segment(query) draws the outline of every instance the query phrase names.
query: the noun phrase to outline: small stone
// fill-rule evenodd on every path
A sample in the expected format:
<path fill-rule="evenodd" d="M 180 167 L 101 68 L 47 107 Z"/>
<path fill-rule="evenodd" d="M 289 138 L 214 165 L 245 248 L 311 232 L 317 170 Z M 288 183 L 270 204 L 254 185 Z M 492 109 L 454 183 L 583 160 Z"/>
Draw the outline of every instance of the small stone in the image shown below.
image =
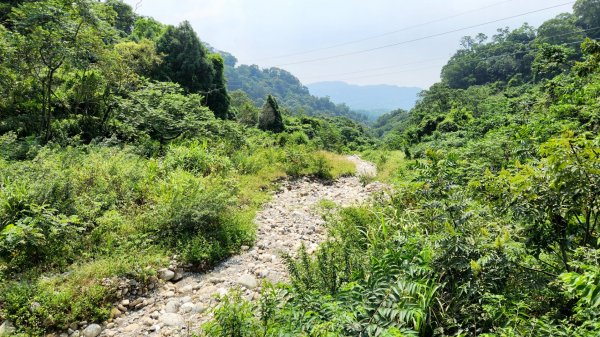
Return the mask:
<path fill-rule="evenodd" d="M 136 324 L 130 324 L 122 329 L 124 333 L 125 332 L 129 332 L 127 333 L 135 332 L 139 332 L 141 329 L 140 325 Z"/>
<path fill-rule="evenodd" d="M 114 323 L 109 323 L 106 325 L 106 329 L 112 329 L 117 325 Z"/>
<path fill-rule="evenodd" d="M 176 282 L 182 279 L 183 277 L 183 269 L 179 268 L 174 272 L 174 275 L 172 279 L 171 280 L 172 282 Z"/>
<path fill-rule="evenodd" d="M 151 313 L 150 316 L 153 319 L 158 319 L 160 315 L 159 312 L 155 311 Z"/>
<path fill-rule="evenodd" d="M 141 303 L 143 303 L 144 299 L 143 298 L 139 298 L 135 300 L 129 304 L 129 307 L 135 307 Z"/>
<path fill-rule="evenodd" d="M 192 312 L 195 306 L 193 303 L 189 302 L 182 304 L 179 310 L 179 312 L 183 313 L 187 313 Z"/>
<path fill-rule="evenodd" d="M 165 268 L 158 270 L 158 278 L 165 281 L 169 281 L 173 279 L 176 273 L 171 270 Z"/>
<path fill-rule="evenodd" d="M 141 323 L 144 325 L 148 326 L 152 326 L 154 324 L 154 320 L 149 317 L 145 317 L 141 319 Z"/>
<path fill-rule="evenodd" d="M 129 306 L 130 302 L 130 300 L 126 299 L 125 299 L 121 301 L 121 305 L 125 306 Z"/>
<path fill-rule="evenodd" d="M 149 331 L 153 332 L 157 332 L 160 331 L 161 326 L 157 324 L 152 326 L 149 329 Z"/>
<path fill-rule="evenodd" d="M 194 289 L 192 285 L 188 285 L 183 287 L 182 287 L 178 290 L 182 293 L 191 293 Z"/>
<path fill-rule="evenodd" d="M 180 301 L 182 304 L 191 302 L 192 300 L 193 299 L 189 296 L 186 296 L 182 298 L 181 297 Z"/>
<path fill-rule="evenodd" d="M 80 337 L 81 335 L 80 331 L 79 330 L 75 330 L 70 336 L 71 337 Z"/>
<path fill-rule="evenodd" d="M 128 310 L 127 307 L 126 307 L 121 304 L 120 303 L 117 307 L 118 310 L 122 312 L 120 313 L 123 313 L 127 311 Z"/>
<path fill-rule="evenodd" d="M 257 282 L 254 276 L 253 276 L 249 274 L 243 274 L 237 281 L 237 283 L 247 288 L 248 289 L 255 289 L 257 286 Z"/>
<path fill-rule="evenodd" d="M 111 310 L 110 317 L 113 318 L 117 318 L 121 316 L 122 314 L 122 312 L 117 308 L 112 308 Z"/>
<path fill-rule="evenodd" d="M 185 322 L 182 316 L 178 314 L 174 313 L 165 313 L 160 317 L 160 321 L 166 326 L 173 327 L 180 327 L 185 325 Z"/>
<path fill-rule="evenodd" d="M 91 324 L 84 329 L 82 333 L 82 336 L 87 337 L 95 337 L 99 336 L 102 331 L 102 327 L 100 325 L 96 324 Z"/>
<path fill-rule="evenodd" d="M 181 305 L 179 301 L 176 301 L 172 300 L 167 303 L 165 307 L 165 312 L 168 313 L 176 313 L 178 312 Z"/>

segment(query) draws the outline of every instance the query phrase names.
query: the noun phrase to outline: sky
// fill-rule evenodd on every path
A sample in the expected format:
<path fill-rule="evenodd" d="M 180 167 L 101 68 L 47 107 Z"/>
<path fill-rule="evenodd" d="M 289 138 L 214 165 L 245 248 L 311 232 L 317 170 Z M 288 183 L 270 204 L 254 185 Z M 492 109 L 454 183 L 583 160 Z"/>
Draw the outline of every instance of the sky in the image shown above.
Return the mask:
<path fill-rule="evenodd" d="M 185 20 L 191 23 L 201 40 L 220 50 L 226 51 L 236 56 L 241 64 L 255 64 L 263 68 L 275 66 L 290 71 L 305 84 L 326 81 L 340 81 L 362 85 L 382 84 L 426 88 L 439 80 L 441 68 L 460 46 L 460 37 L 482 33 L 491 37 L 501 27 L 517 28 L 526 22 L 535 27 L 560 13 L 571 12 L 573 1 L 561 0 L 324 0 L 124 0 L 136 9 L 136 14 L 153 17 L 164 23 L 175 25 Z"/>

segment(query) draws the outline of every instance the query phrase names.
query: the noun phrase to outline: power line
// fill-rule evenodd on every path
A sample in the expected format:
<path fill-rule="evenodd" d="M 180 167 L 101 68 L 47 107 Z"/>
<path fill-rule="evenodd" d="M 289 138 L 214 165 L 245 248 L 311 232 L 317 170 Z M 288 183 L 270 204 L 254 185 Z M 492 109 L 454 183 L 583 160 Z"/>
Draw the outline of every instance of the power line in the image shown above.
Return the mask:
<path fill-rule="evenodd" d="M 359 39 L 323 47 L 302 51 L 292 53 L 278 56 L 274 56 L 263 59 L 264 60 L 276 59 L 308 54 L 319 51 L 331 49 L 354 44 L 387 36 L 401 32 L 407 31 L 412 29 L 429 25 L 435 23 L 441 22 L 472 13 L 495 7 L 504 4 L 515 1 L 516 0 L 507 0 L 482 7 L 463 12 L 457 14 L 434 20 L 401 28 L 399 29 L 379 34 Z"/>
<path fill-rule="evenodd" d="M 487 25 L 520 17 L 568 5 L 572 5 L 575 1 L 571 1 L 569 2 L 540 9 L 519 14 L 474 25 L 440 33 L 434 34 L 419 38 L 408 40 L 367 49 L 324 57 L 276 65 L 274 67 L 279 67 L 323 61 L 348 56 L 360 54 L 397 46 L 433 38 L 442 36 L 462 31 Z"/>
<path fill-rule="evenodd" d="M 445 60 L 448 58 L 444 57 L 438 57 L 440 58 L 436 58 L 420 61 L 418 61 L 407 63 L 396 65 L 392 65 L 375 68 L 373 68 L 361 70 L 350 72 L 339 73 L 313 76 L 308 76 L 308 78 L 324 77 L 339 76 L 354 74 L 367 72 L 374 71 L 389 69 L 412 65 L 427 63 L 434 61 Z"/>
<path fill-rule="evenodd" d="M 321 77 L 336 76 L 340 76 L 349 75 L 366 72 L 396 68 L 409 65 L 421 64 L 439 60 L 446 59 L 445 57 L 441 58 L 436 58 L 427 60 L 408 63 L 403 64 L 399 65 L 393 65 L 350 72 L 325 75 Z M 599 30 L 600 26 L 587 29 L 582 29 L 578 31 L 554 35 L 545 37 L 546 38 L 554 38 L 584 33 L 586 32 Z M 490 56 L 489 58 L 499 57 L 508 55 L 507 53 L 502 55 Z M 418 70 L 430 69 L 434 67 L 428 67 L 426 68 L 418 68 Z M 513 52 L 512 54 L 517 54 L 523 51 Z M 352 77 L 351 79 L 360 78 L 364 78 L 362 77 Z M 314 78 L 317 76 L 310 76 L 307 78 Z M 376 76 L 382 76 L 390 73 L 378 75 Z M 573 43 L 567 43 L 566 45 L 575 44 Z M 574 43 L 580 43 L 584 41 L 579 41 Z M 531 47 L 526 50 L 535 49 Z M 405 70 L 400 72 L 406 72 Z"/>
<path fill-rule="evenodd" d="M 435 68 L 438 66 L 431 66 L 429 67 L 412 69 L 408 69 L 396 72 L 391 72 L 380 74 L 376 74 L 357 77 L 345 78 L 339 80 L 347 80 L 368 78 L 399 74 L 408 72 L 425 70 Z M 534 50 L 536 46 L 531 46 L 531 47 L 521 50 L 514 52 L 491 56 L 478 58 L 477 60 L 481 61 L 495 59 L 493 58 L 498 58 L 520 54 L 527 51 Z M 562 44 L 561 46 L 577 44 L 581 44 L 584 40 L 580 40 L 582 41 L 577 41 L 569 43 Z M 600 28 L 600 27 L 597 27 L 596 30 Z"/>

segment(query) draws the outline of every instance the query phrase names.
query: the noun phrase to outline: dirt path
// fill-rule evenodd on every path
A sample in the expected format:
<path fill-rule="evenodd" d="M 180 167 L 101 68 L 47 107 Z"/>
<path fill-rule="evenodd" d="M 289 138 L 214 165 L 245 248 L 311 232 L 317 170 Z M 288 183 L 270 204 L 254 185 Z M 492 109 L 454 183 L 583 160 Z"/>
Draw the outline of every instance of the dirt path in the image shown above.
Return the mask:
<path fill-rule="evenodd" d="M 141 310 L 126 312 L 106 326 L 100 336 L 187 336 L 189 332 L 198 331 L 201 324 L 210 319 L 210 310 L 217 302 L 215 294 L 226 294 L 231 287 L 240 286 L 246 297 L 250 299 L 257 297 L 260 291 L 260 283 L 263 278 L 275 282 L 287 280 L 286 269 L 280 257 L 282 253 L 293 253 L 303 244 L 312 252 L 325 237 L 322 219 L 317 208 L 319 203 L 324 199 L 332 201 L 341 206 L 346 206 L 367 201 L 373 192 L 381 190 L 384 186 L 378 182 L 363 186 L 358 177 L 346 177 L 328 185 L 307 179 L 284 183 L 272 200 L 257 214 L 256 221 L 258 228 L 256 245 L 229 259 L 209 273 L 203 274 L 188 273 L 177 283 L 168 282 L 147 298 L 141 300 Z M 354 155 L 348 158 L 357 164 L 357 171 L 361 175 L 376 175 L 376 167 Z M 124 302 L 120 307 L 124 308 L 132 303 Z"/>

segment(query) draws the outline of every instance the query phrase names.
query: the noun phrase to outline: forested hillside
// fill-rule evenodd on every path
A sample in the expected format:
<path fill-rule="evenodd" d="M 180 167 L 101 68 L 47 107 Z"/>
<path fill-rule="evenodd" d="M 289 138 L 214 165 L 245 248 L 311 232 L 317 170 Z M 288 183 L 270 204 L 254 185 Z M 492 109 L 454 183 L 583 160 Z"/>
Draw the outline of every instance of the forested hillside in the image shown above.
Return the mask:
<path fill-rule="evenodd" d="M 382 116 L 375 126 L 383 138 L 379 148 L 362 153 L 379 165 L 379 178 L 394 184 L 395 190 L 373 207 L 350 207 L 328 217 L 329 240 L 311 255 L 302 249 L 296 258 L 288 257 L 290 284 L 265 289 L 260 303 L 246 301 L 235 294 L 215 311 L 215 319 L 206 326 L 206 336 L 296 335 L 300 336 L 600 336 L 600 136 L 600 44 L 597 40 L 600 24 L 600 2 L 593 0 L 576 0 L 573 13 L 560 14 L 537 28 L 526 25 L 513 30 L 504 27 L 492 38 L 481 35 L 463 38 L 461 47 L 442 70 L 442 80 L 422 93 L 416 107 L 408 112 L 400 110 Z"/>
<path fill-rule="evenodd" d="M 235 66 L 235 63 L 229 63 L 225 69 L 225 73 L 228 83 L 228 89 L 233 92 L 238 91 L 242 91 L 248 95 L 256 105 L 261 106 L 265 101 L 266 94 L 273 94 L 291 114 L 301 114 L 315 116 L 338 116 L 350 118 L 356 121 L 363 122 L 368 121 L 368 116 L 351 110 L 346 104 L 336 104 L 326 97 L 318 97 L 310 93 L 308 88 L 301 83 L 299 79 L 292 74 L 285 70 L 277 68 L 260 69 L 257 65 L 241 65 Z"/>

